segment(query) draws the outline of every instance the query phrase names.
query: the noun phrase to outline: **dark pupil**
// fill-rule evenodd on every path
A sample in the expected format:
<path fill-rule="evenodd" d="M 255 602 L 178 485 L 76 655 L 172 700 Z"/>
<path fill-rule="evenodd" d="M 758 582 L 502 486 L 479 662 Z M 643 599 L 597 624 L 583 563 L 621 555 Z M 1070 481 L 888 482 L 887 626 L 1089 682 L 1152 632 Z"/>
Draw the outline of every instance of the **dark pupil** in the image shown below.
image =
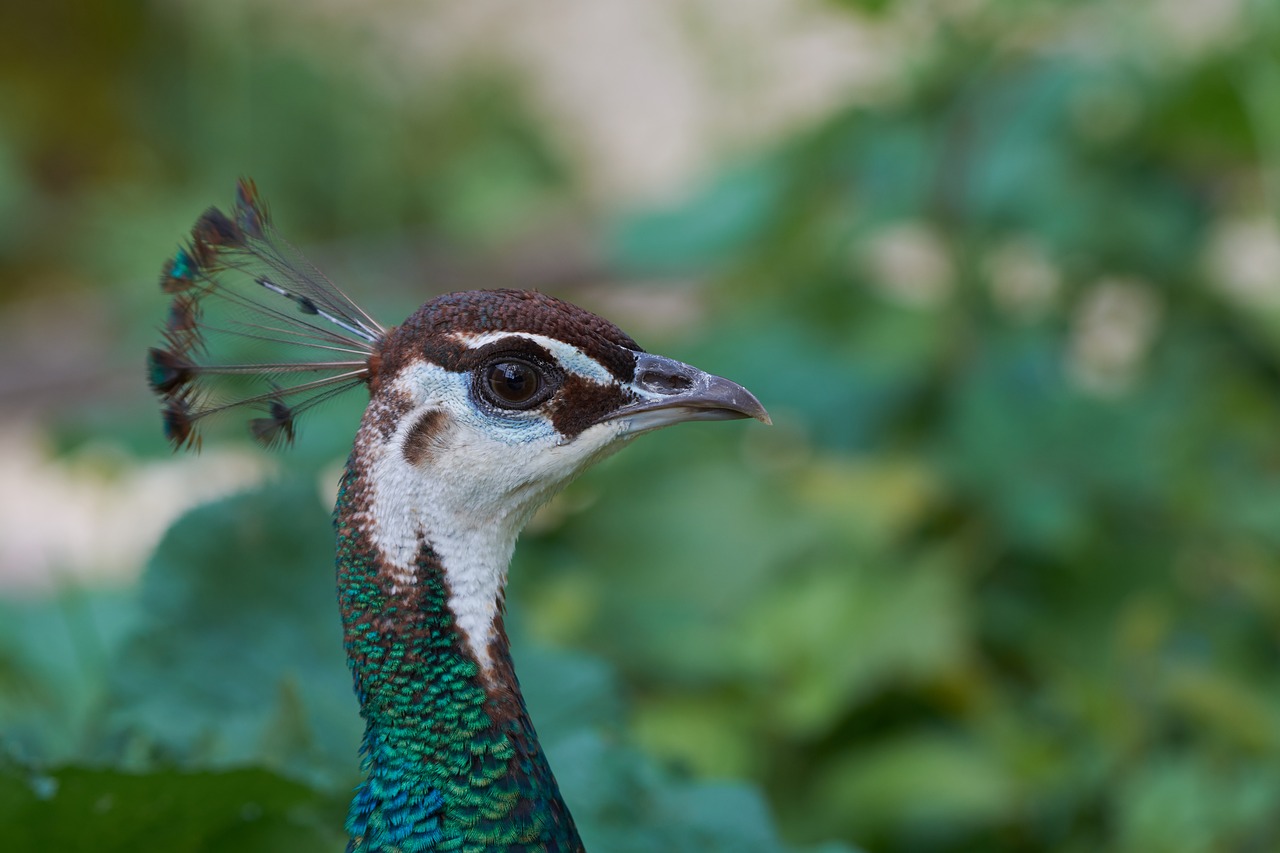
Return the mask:
<path fill-rule="evenodd" d="M 490 370 L 488 381 L 491 389 L 500 400 L 512 403 L 521 403 L 530 399 L 538 389 L 538 379 L 536 373 L 527 365 L 515 362 L 502 362 L 494 365 Z"/>

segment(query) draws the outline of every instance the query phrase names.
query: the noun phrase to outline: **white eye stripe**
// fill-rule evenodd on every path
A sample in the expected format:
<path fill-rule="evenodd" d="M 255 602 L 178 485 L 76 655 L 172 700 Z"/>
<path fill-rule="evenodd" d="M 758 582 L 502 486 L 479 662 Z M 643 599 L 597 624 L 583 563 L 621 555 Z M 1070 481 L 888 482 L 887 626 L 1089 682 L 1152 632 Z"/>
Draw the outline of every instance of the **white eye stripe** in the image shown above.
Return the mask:
<path fill-rule="evenodd" d="M 549 352 L 565 370 L 572 372 L 602 384 L 613 384 L 618 380 L 602 365 L 575 346 L 556 339 L 534 333 L 491 331 L 478 334 L 464 333 L 455 333 L 454 338 L 471 349 L 476 349 L 505 338 L 520 337 L 537 344 Z"/>

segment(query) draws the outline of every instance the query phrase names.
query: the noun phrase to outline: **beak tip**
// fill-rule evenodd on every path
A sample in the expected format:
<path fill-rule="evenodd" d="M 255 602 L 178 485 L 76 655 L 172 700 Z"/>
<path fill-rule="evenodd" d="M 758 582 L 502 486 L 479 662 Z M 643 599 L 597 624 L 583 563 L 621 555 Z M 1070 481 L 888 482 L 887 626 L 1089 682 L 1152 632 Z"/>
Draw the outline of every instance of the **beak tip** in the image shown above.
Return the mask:
<path fill-rule="evenodd" d="M 737 410 L 744 416 L 752 418 L 767 426 L 772 426 L 772 419 L 768 412 L 755 395 L 745 389 L 738 386 L 745 395 L 746 399 L 736 406 Z"/>

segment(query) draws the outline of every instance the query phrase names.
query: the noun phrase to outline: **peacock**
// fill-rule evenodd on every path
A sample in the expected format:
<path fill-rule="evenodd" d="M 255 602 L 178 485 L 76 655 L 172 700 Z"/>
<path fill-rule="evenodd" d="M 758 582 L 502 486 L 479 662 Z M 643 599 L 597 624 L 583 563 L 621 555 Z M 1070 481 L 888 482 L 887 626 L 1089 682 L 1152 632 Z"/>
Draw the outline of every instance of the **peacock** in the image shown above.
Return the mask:
<path fill-rule="evenodd" d="M 147 351 L 148 382 L 160 399 L 164 431 L 175 449 L 199 449 L 207 417 L 247 411 L 249 432 L 265 447 L 291 444 L 300 416 L 337 395 L 364 384 L 370 397 L 338 488 L 335 510 L 337 592 L 346 653 L 365 729 L 361 748 L 363 776 L 345 818 L 349 852 L 378 853 L 433 851 L 583 851 L 582 843 L 525 707 L 504 627 L 506 573 L 517 536 L 535 511 L 576 475 L 642 433 L 685 421 L 751 418 L 771 422 L 762 404 L 741 385 L 645 350 L 614 324 L 568 302 L 531 290 L 477 290 L 437 295 L 395 328 L 379 324 L 279 236 L 252 181 L 240 180 L 231 214 L 209 208 L 162 271 L 160 286 L 171 298 L 161 344 Z"/>

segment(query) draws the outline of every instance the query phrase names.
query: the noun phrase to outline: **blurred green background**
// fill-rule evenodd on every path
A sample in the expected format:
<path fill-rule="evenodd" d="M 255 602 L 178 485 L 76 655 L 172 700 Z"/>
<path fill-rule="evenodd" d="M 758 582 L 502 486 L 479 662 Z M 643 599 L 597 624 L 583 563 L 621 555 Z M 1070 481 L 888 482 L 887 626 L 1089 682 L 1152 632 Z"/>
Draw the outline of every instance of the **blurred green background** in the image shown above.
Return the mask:
<path fill-rule="evenodd" d="M 769 407 L 776 423 L 686 427 L 648 437 L 570 487 L 521 538 L 508 597 L 522 682 L 570 805 L 593 851 L 1268 851 L 1280 849 L 1280 108 L 1280 6 L 1269 0 L 651 0 L 396 2 L 52 0 L 0 7 L 0 634 L 0 834 L 12 850 L 337 850 L 360 734 L 332 598 L 329 502 L 361 401 L 311 416 L 294 451 L 269 456 L 230 433 L 193 459 L 171 456 L 142 378 L 141 357 L 164 313 L 157 272 L 204 207 L 230 204 L 236 177 L 254 176 L 286 235 L 387 324 L 439 291 L 499 285 L 543 288 L 610 316 L 648 348 L 742 381 Z"/>

